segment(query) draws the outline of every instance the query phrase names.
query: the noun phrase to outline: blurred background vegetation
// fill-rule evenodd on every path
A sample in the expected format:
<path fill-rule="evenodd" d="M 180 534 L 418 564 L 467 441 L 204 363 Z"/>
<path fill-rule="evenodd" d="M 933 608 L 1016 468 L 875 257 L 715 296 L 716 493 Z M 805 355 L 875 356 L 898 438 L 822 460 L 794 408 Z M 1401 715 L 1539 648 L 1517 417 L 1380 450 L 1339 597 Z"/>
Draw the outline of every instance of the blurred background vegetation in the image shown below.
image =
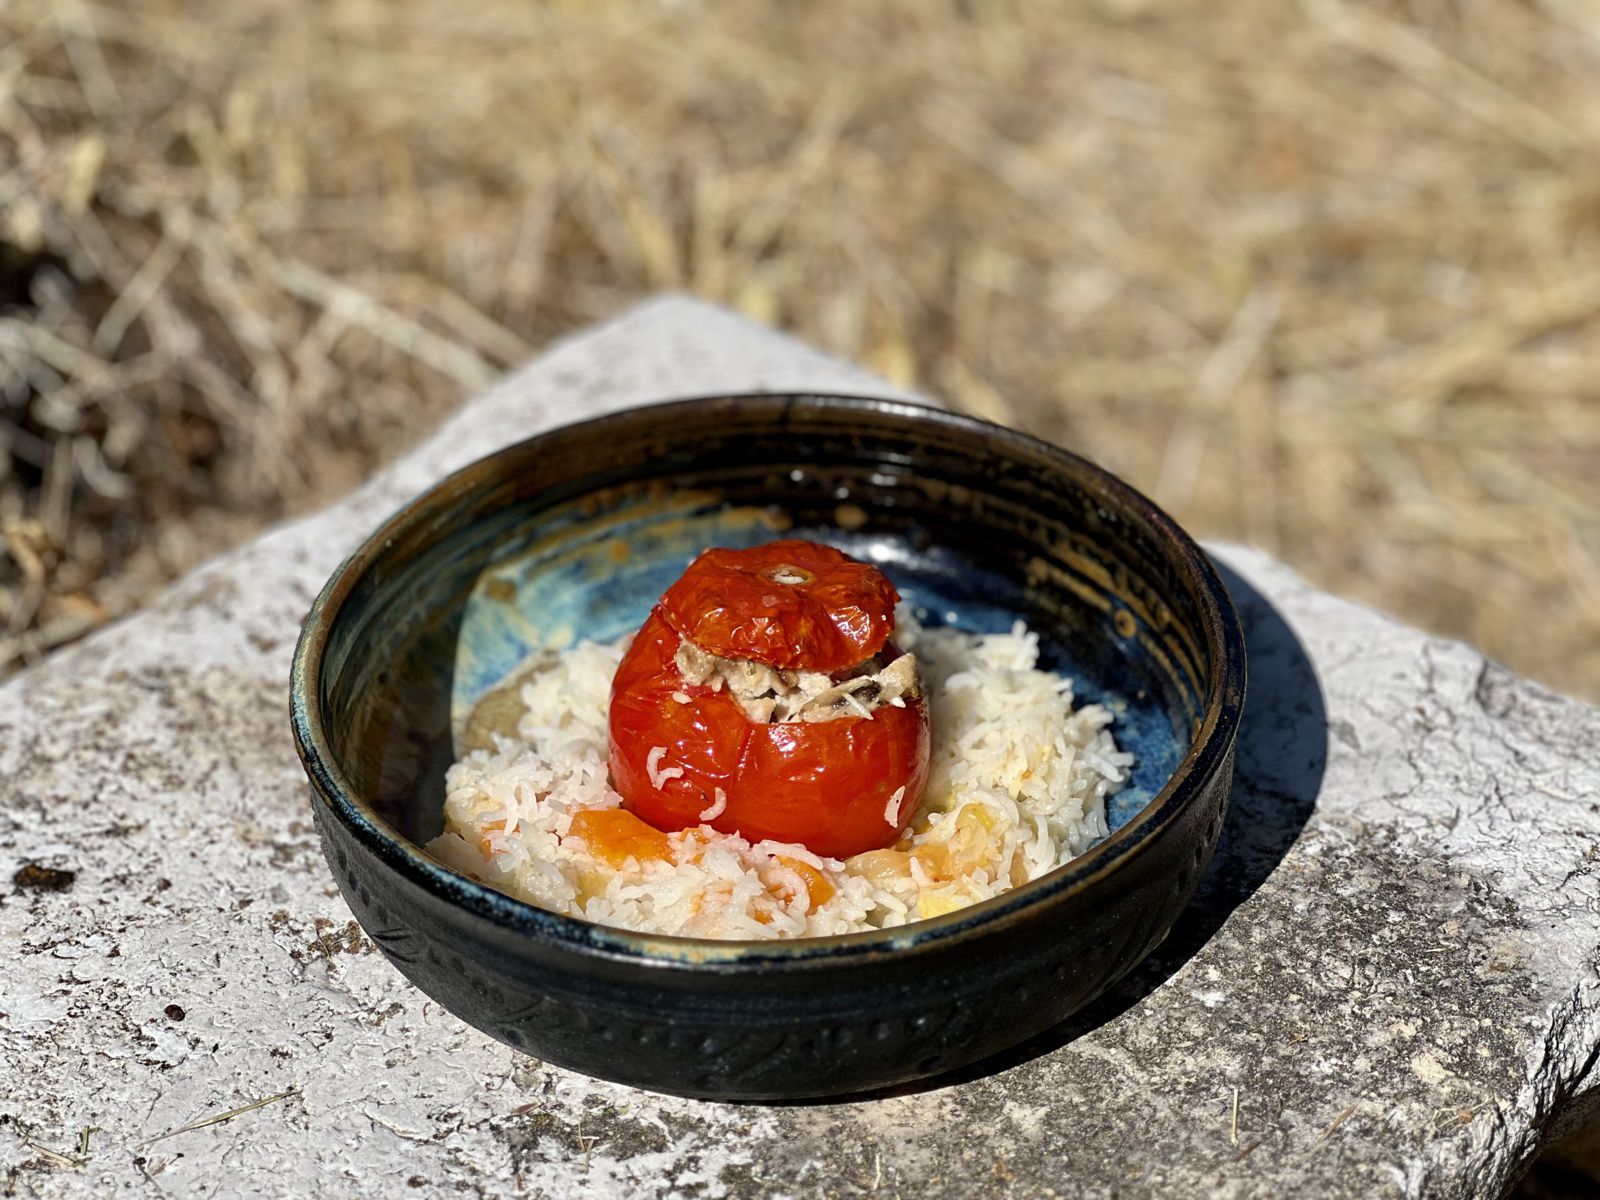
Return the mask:
<path fill-rule="evenodd" d="M 429 427 L 456 402 L 554 337 L 661 289 L 683 289 L 727 304 L 973 411 L 1061 441 L 1125 475 L 1202 535 L 1248 541 L 1278 554 L 1316 582 L 1475 644 L 1566 691 L 1600 698 L 1600 8 L 1577 0 L 936 2 L 536 4 L 507 0 L 149 0 L 136 4 L 11 0 L 0 23 L 0 674 L 141 603 L 168 578 L 283 515 L 326 502 Z"/>
<path fill-rule="evenodd" d="M 1566 691 L 1600 699 L 1600 8 L 1585 0 L 1191 0 L 554 4 L 506 0 L 146 0 L 136 4 L 9 0 L 0 24 L 0 676 L 141 603 L 173 576 L 278 518 L 325 503 L 429 428 L 452 406 L 554 337 L 662 289 L 683 289 L 742 310 L 972 411 L 1061 441 L 1123 474 L 1203 535 L 1248 541 L 1280 555 L 1317 583 L 1457 636 Z M 1544 1161 L 1524 1185 L 1528 1197 L 1589 1195 L 1600 1172 L 1592 1134 Z"/>

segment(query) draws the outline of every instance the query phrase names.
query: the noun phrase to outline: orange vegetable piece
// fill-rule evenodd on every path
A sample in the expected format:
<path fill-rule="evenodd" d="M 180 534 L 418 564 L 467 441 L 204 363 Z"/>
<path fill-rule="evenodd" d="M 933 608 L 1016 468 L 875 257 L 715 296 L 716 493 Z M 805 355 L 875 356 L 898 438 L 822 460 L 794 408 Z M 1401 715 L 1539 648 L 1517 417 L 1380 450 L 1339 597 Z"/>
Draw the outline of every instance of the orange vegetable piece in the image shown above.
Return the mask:
<path fill-rule="evenodd" d="M 478 843 L 479 849 L 484 858 L 489 859 L 493 857 L 494 849 L 490 834 L 500 832 L 506 828 L 504 820 L 485 824 L 482 828 L 482 833 Z"/>
<path fill-rule="evenodd" d="M 775 860 L 783 866 L 792 870 L 802 878 L 806 885 L 809 901 L 808 914 L 813 913 L 834 896 L 836 890 L 826 876 L 806 862 L 784 855 L 774 855 Z M 793 898 L 786 894 L 785 900 Z"/>
<path fill-rule="evenodd" d="M 582 809 L 573 814 L 568 835 L 580 837 L 595 855 L 614 868 L 620 868 L 630 856 L 642 862 L 673 859 L 667 834 L 655 828 L 625 809 Z"/>

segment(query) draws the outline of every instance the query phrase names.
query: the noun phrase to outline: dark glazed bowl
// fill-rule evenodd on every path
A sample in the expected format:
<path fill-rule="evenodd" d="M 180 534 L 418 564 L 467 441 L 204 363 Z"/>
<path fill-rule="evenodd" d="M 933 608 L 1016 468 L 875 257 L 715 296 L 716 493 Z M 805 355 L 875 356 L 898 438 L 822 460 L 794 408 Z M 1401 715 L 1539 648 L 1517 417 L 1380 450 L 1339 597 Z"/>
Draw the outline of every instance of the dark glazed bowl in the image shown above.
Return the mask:
<path fill-rule="evenodd" d="M 292 680 L 293 733 L 316 796 L 312 808 L 335 879 L 363 928 L 404 974 L 454 1013 L 507 1044 L 572 1069 L 633 1085 L 695 1096 L 759 1100 L 850 1093 L 935 1074 L 976 1061 L 1045 1029 L 1089 1002 L 1158 944 L 1192 893 L 1220 834 L 1245 683 L 1244 647 L 1229 597 L 1203 552 L 1149 500 L 1085 460 L 1012 431 L 912 404 L 828 396 L 703 398 L 635 410 L 554 431 L 499 451 L 451 477 L 397 513 L 338 570 L 315 602 L 298 645 Z M 419 848 L 442 828 L 443 779 L 465 711 L 528 652 L 581 637 L 613 638 L 638 625 L 657 596 L 701 547 L 764 542 L 782 533 L 825 539 L 878 564 L 930 619 L 988 632 L 1024 616 L 1041 636 L 1045 664 L 1073 675 L 1079 697 L 1112 704 L 1118 741 L 1138 757 L 1131 782 L 1110 806 L 1111 837 L 1056 872 L 1008 894 L 949 915 L 888 931 L 785 942 L 722 942 L 631 934 L 539 910 L 441 866 Z"/>

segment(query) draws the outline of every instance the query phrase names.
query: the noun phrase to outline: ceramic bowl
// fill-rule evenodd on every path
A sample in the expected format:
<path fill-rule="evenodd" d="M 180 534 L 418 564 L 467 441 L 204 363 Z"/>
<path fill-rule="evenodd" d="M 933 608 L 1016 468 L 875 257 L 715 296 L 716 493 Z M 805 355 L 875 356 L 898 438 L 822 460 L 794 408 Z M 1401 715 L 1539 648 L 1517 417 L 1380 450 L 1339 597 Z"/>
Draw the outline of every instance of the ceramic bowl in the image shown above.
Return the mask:
<path fill-rule="evenodd" d="M 329 864 L 356 918 L 398 969 L 457 1016 L 515 1048 L 581 1072 L 651 1089 L 705 1097 L 772 1100 L 857 1092 L 938 1074 L 982 1059 L 1050 1027 L 1091 1001 L 1160 942 L 1205 870 L 1221 828 L 1245 683 L 1245 652 L 1230 599 L 1204 552 L 1148 499 L 1088 461 L 1010 430 L 915 404 L 834 396 L 709 397 L 638 409 L 558 429 L 501 450 L 453 475 L 399 511 L 337 570 L 307 617 L 292 671 L 292 723 Z M 532 651 L 627 633 L 700 548 L 759 543 L 782 535 L 823 539 L 881 567 L 929 621 L 994 632 L 1023 617 L 1041 637 L 1044 664 L 1073 676 L 1079 698 L 1112 705 L 1118 742 L 1137 756 L 1130 784 L 1109 804 L 1110 837 L 1061 869 L 1006 895 L 939 918 L 880 932 L 779 942 L 730 942 L 640 935 L 557 915 L 499 893 L 434 861 L 420 848 L 442 828 L 443 779 L 468 709 Z"/>

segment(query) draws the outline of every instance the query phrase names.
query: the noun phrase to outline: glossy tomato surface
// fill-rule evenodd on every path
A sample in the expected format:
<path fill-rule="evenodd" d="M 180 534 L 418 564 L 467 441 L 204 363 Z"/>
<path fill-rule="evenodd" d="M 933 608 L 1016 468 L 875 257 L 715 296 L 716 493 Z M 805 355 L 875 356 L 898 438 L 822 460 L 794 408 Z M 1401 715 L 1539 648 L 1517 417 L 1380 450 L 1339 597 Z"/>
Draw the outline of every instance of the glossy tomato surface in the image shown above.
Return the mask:
<path fill-rule="evenodd" d="M 797 841 L 816 853 L 839 858 L 892 844 L 914 812 L 927 778 L 930 741 L 927 707 L 923 698 L 878 708 L 869 716 L 848 716 L 820 722 L 755 723 L 729 693 L 687 683 L 673 660 L 682 639 L 664 599 L 637 634 L 614 679 L 610 707 L 611 778 L 629 809 L 659 829 L 674 830 L 703 823 L 753 840 Z M 840 652 L 836 625 L 810 600 L 784 610 L 777 626 L 812 634 L 825 625 L 823 661 L 832 662 Z M 887 590 L 887 625 L 873 615 L 864 642 L 874 647 L 843 664 L 850 667 L 885 646 L 892 627 L 893 589 L 873 568 L 867 568 L 884 586 L 865 580 L 866 603 L 851 602 L 851 613 L 867 612 Z M 801 642 L 782 643 L 769 621 L 739 644 L 795 646 L 788 660 L 795 669 L 819 670 Z M 805 556 L 791 548 L 811 543 L 779 543 L 779 565 L 822 563 L 822 555 Z M 739 592 L 724 590 L 712 597 L 726 615 Z M 688 590 L 676 586 L 668 592 L 683 619 Z M 695 627 L 721 629 L 731 615 Z M 777 557 L 769 553 L 755 571 L 763 570 Z"/>
<path fill-rule="evenodd" d="M 750 660 L 776 667 L 830 673 L 851 667 L 878 653 L 892 633 L 898 592 L 880 571 L 829 546 L 804 540 L 782 540 L 747 549 L 710 549 L 702 553 L 662 597 L 659 608 L 671 628 L 703 649 L 719 657 Z"/>

